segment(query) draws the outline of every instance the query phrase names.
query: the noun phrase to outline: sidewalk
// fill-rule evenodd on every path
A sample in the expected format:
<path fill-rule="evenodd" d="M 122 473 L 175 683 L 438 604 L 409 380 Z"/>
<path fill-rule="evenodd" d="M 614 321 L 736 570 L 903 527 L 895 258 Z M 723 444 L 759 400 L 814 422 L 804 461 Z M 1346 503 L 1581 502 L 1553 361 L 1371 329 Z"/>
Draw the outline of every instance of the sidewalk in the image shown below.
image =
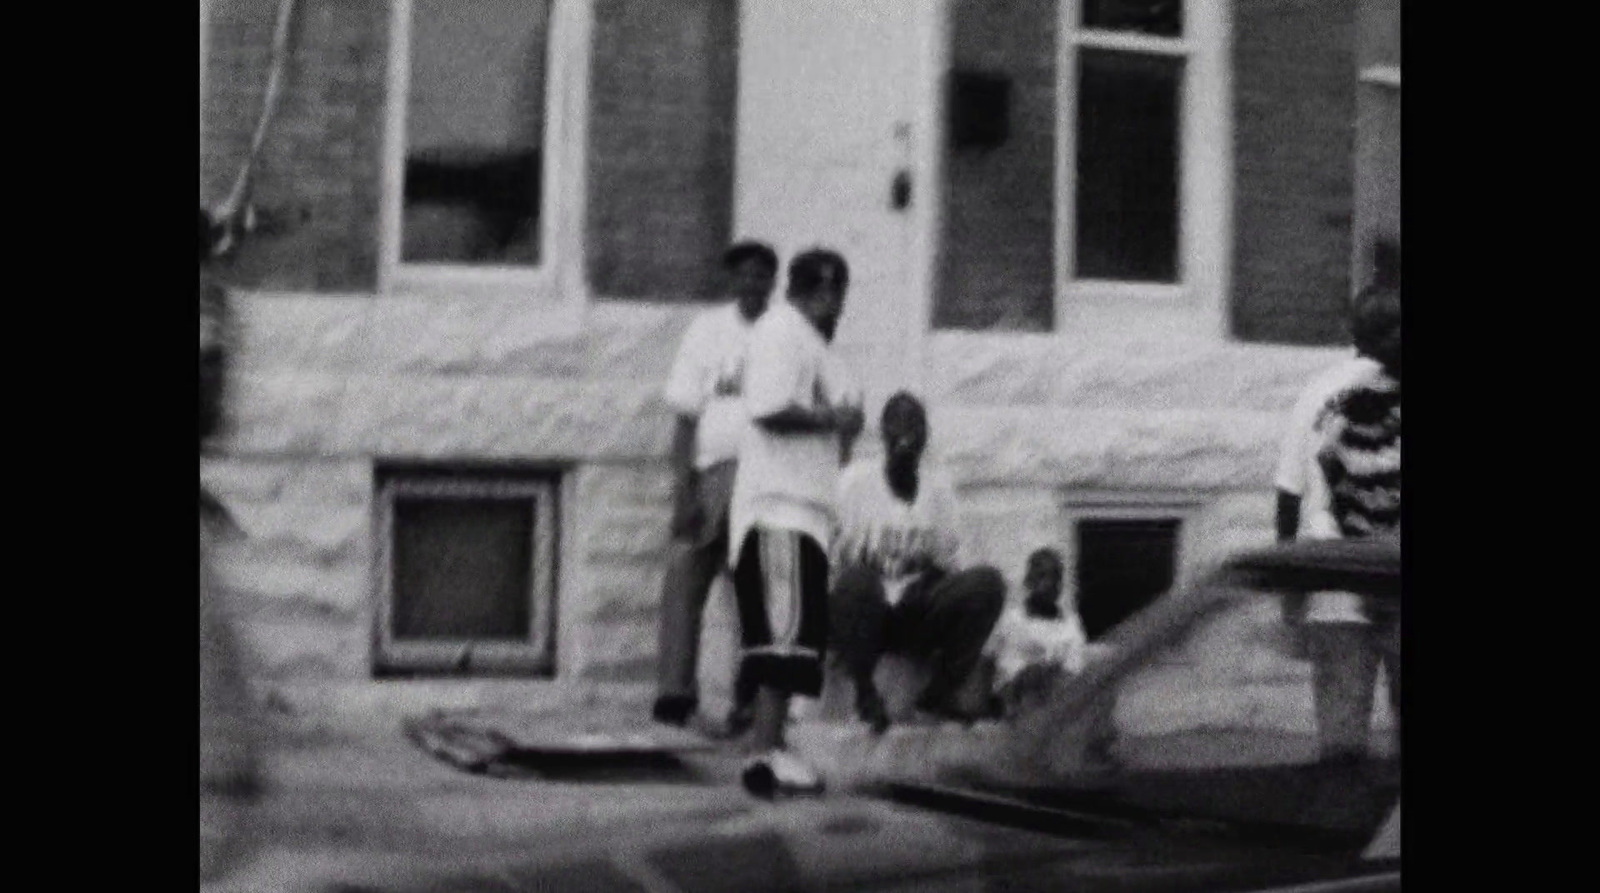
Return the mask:
<path fill-rule="evenodd" d="M 935 857 L 917 836 L 934 832 L 920 826 L 900 829 L 892 807 L 848 797 L 852 785 L 882 772 L 919 771 L 984 742 L 993 732 L 955 728 L 895 728 L 878 740 L 859 725 L 809 721 L 794 726 L 790 744 L 825 769 L 831 795 L 817 800 L 769 804 L 746 795 L 736 780 L 743 760 L 729 749 L 684 756 L 687 773 L 682 778 L 585 782 L 476 776 L 450 767 L 411 744 L 397 727 L 392 734 L 296 741 L 280 736 L 265 752 L 268 793 L 254 812 L 249 833 L 253 856 L 225 880 L 202 887 L 202 893 L 326 893 L 328 877 L 353 885 L 370 878 L 371 889 L 394 889 L 392 879 L 412 867 L 441 860 L 480 865 L 506 858 L 555 864 L 601 840 L 629 841 L 669 833 L 697 833 L 714 838 L 796 833 L 813 840 L 818 823 L 839 823 L 841 808 L 857 818 L 846 820 L 852 835 L 864 834 L 862 857 L 876 869 L 897 861 L 920 865 Z M 606 889 L 600 877 L 572 889 Z M 839 854 L 806 856 L 830 865 Z"/>

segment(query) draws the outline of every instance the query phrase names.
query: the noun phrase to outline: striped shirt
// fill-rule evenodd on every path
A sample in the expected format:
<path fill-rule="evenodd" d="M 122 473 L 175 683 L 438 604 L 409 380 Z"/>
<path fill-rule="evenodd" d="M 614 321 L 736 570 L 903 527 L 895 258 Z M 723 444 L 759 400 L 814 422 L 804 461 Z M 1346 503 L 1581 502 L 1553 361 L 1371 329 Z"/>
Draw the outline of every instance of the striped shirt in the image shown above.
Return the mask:
<path fill-rule="evenodd" d="M 1380 371 L 1352 383 L 1328 401 L 1317 422 L 1319 448 L 1316 457 L 1325 491 L 1320 510 L 1326 514 L 1323 524 L 1329 534 L 1347 538 L 1399 534 L 1401 518 L 1401 472 L 1400 381 Z"/>

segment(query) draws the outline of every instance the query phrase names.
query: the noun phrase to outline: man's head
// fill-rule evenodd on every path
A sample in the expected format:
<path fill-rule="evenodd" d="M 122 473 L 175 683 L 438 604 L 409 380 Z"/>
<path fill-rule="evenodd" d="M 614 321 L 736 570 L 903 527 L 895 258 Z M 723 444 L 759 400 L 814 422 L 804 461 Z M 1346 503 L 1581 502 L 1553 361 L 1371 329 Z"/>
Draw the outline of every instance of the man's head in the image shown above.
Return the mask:
<path fill-rule="evenodd" d="M 774 250 L 768 245 L 753 241 L 743 241 L 732 246 L 723 254 L 722 263 L 728 293 L 737 300 L 740 309 L 747 319 L 755 320 L 764 312 L 776 283 L 778 259 Z"/>
<path fill-rule="evenodd" d="M 1023 587 L 1026 594 L 1026 605 L 1028 613 L 1038 616 L 1060 616 L 1060 600 L 1064 582 L 1064 561 L 1056 550 L 1047 547 L 1035 550 L 1028 558 Z"/>
<path fill-rule="evenodd" d="M 848 266 L 843 257 L 837 253 L 827 249 L 812 249 L 797 255 L 789 265 L 788 297 L 791 303 L 816 326 L 826 339 L 832 340 L 842 311 L 849 280 Z"/>
<path fill-rule="evenodd" d="M 880 427 L 887 459 L 890 464 L 916 466 L 920 461 L 928 441 L 928 422 L 925 408 L 920 400 L 909 392 L 901 391 L 891 396 L 884 406 L 881 416 Z"/>
<path fill-rule="evenodd" d="M 1369 286 L 1358 295 L 1352 306 L 1352 333 L 1356 348 L 1361 354 L 1379 362 L 1392 376 L 1399 377 L 1401 366 L 1401 315 L 1400 292 L 1396 287 Z"/>

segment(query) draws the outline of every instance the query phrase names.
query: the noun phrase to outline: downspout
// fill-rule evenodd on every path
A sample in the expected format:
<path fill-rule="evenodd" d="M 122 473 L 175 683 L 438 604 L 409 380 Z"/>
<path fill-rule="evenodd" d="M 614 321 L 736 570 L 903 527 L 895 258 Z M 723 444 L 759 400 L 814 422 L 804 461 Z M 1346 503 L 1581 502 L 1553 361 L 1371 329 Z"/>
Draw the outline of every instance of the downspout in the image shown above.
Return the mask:
<path fill-rule="evenodd" d="M 297 5 L 295 0 L 280 0 L 272 45 L 267 82 L 260 110 L 248 153 L 227 196 L 211 214 L 221 230 L 216 254 L 227 253 L 241 237 L 254 229 L 256 222 L 255 208 L 250 201 L 254 171 L 272 121 L 279 105 L 289 57 L 289 35 Z M 205 6 L 202 0 L 203 22 Z"/>

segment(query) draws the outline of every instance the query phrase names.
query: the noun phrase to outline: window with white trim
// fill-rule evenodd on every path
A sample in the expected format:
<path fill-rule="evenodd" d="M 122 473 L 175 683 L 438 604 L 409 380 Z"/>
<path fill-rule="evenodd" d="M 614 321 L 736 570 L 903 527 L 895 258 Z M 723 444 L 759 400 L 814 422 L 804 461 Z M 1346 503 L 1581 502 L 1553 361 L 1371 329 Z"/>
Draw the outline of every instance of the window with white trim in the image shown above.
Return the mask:
<path fill-rule="evenodd" d="M 955 0 L 952 25 L 952 88 L 977 79 L 1003 84 L 1009 112 L 1007 126 L 989 128 L 1003 136 L 976 146 L 953 141 L 946 150 L 942 272 L 934 316 L 937 328 L 1055 331 L 1075 303 L 1152 299 L 1184 305 L 1220 288 L 1226 244 L 1225 8 L 1220 0 Z M 964 131 L 960 92 L 951 91 L 952 134 Z"/>
<path fill-rule="evenodd" d="M 544 189 L 550 175 L 551 147 L 563 143 L 561 129 L 550 114 L 550 98 L 565 86 L 552 71 L 555 0 L 401 0 L 396 5 L 392 75 L 389 166 L 391 219 L 385 233 L 386 253 L 399 273 L 438 273 L 453 267 L 512 274 L 546 267 L 551 256 L 551 210 L 558 202 Z"/>
<path fill-rule="evenodd" d="M 735 87 L 737 71 L 738 0 L 396 0 L 393 23 L 382 252 L 386 291 L 523 294 L 693 300 L 717 293 L 717 259 L 731 237 Z"/>
<path fill-rule="evenodd" d="M 551 674 L 555 666 L 554 632 L 559 480 L 554 473 L 408 467 L 377 470 L 377 560 L 378 602 L 376 668 L 377 674 Z"/>

